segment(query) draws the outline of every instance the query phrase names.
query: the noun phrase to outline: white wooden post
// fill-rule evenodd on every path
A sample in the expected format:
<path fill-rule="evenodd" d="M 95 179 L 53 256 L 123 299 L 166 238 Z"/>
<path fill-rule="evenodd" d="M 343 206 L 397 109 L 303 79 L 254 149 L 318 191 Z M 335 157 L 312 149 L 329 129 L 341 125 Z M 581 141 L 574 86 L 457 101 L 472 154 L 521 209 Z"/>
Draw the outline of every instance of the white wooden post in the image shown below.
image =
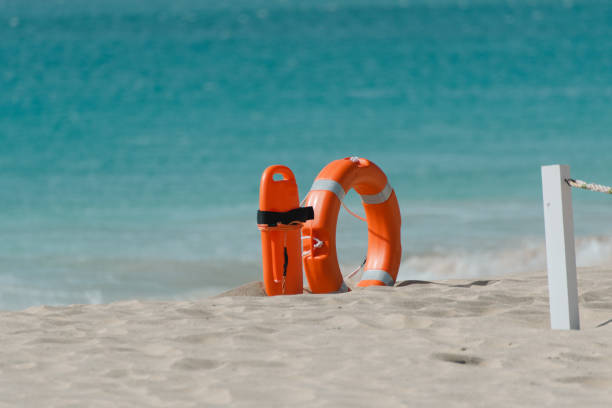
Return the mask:
<path fill-rule="evenodd" d="M 570 170 L 568 165 L 542 166 L 542 180 L 548 277 L 551 329 L 580 330 L 578 301 L 573 216 L 571 187 L 564 181 L 570 177 Z"/>

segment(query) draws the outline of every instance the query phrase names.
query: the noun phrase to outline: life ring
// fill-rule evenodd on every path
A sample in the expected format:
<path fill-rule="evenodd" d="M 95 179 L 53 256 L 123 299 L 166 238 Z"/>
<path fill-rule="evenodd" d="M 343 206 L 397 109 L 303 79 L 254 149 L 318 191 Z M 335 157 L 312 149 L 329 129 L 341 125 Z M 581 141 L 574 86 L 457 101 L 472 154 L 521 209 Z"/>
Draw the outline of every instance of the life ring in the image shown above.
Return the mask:
<path fill-rule="evenodd" d="M 315 293 L 346 292 L 348 288 L 344 282 L 338 262 L 336 247 L 336 227 L 341 204 L 347 192 L 353 188 L 360 194 L 365 211 L 368 228 L 368 245 L 367 256 L 362 277 L 357 286 L 361 287 L 372 286 L 393 286 L 397 277 L 401 258 L 401 216 L 396 195 L 383 171 L 371 161 L 363 158 L 352 157 L 333 161 L 322 169 L 316 178 L 304 202 L 304 206 L 313 206 L 315 219 L 306 222 L 302 231 L 304 251 L 302 256 L 305 272 L 311 291 Z"/>

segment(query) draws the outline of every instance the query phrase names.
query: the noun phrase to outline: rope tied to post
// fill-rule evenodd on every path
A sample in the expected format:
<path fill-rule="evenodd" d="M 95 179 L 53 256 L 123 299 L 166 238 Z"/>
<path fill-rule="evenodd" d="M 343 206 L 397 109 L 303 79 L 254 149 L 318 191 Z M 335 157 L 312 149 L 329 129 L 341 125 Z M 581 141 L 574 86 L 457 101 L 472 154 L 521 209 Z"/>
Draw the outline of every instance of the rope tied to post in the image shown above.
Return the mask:
<path fill-rule="evenodd" d="M 599 192 L 607 194 L 612 194 L 612 187 L 598 184 L 590 183 L 583 181 L 569 178 L 564 180 L 569 186 L 586 190 Z"/>

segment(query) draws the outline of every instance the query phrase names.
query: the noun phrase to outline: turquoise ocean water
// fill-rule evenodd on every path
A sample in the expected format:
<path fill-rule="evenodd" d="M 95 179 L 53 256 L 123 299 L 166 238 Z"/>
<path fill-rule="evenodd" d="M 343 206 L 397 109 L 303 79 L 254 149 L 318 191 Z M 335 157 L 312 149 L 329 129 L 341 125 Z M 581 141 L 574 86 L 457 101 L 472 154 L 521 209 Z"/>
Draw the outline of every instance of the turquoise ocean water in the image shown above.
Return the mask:
<path fill-rule="evenodd" d="M 260 173 L 270 164 L 282 163 L 294 169 L 303 196 L 321 167 L 333 159 L 355 155 L 371 159 L 385 170 L 398 195 L 403 215 L 403 262 L 399 278 L 418 279 L 485 276 L 544 268 L 542 216 L 539 165 L 569 163 L 576 178 L 612 185 L 612 4 L 608 1 L 449 1 L 334 0 L 330 1 L 52 0 L 0 0 L 0 309 L 18 309 L 40 304 L 98 303 L 124 299 L 189 299 L 208 295 L 261 277 L 259 237 L 255 224 Z M 612 264 L 612 197 L 578 190 L 574 196 L 579 265 Z M 339 225 L 340 259 L 346 272 L 361 263 L 366 245 L 365 225 L 343 213 Z M 359 201 L 354 192 L 348 196 L 348 205 L 359 212 Z"/>

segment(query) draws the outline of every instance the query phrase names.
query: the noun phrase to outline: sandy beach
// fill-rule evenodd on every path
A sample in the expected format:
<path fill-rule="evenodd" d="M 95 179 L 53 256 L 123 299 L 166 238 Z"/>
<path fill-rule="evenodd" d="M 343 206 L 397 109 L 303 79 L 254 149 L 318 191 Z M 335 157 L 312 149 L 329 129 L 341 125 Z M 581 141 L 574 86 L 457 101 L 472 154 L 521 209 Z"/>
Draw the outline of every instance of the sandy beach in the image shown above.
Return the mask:
<path fill-rule="evenodd" d="M 393 288 L 368 288 L 341 295 L 306 295 L 268 298 L 261 295 L 260 283 L 249 284 L 218 297 L 191 302 L 121 302 L 103 305 L 76 305 L 65 307 L 34 307 L 20 312 L 1 312 L 0 405 L 5 406 L 35 407 L 208 406 L 294 406 L 303 407 L 440 406 L 564 406 L 605 407 L 612 402 L 612 269 L 581 269 L 579 275 L 582 331 L 549 331 L 546 279 L 544 274 L 501 277 L 497 279 L 428 282 L 402 281 Z"/>

